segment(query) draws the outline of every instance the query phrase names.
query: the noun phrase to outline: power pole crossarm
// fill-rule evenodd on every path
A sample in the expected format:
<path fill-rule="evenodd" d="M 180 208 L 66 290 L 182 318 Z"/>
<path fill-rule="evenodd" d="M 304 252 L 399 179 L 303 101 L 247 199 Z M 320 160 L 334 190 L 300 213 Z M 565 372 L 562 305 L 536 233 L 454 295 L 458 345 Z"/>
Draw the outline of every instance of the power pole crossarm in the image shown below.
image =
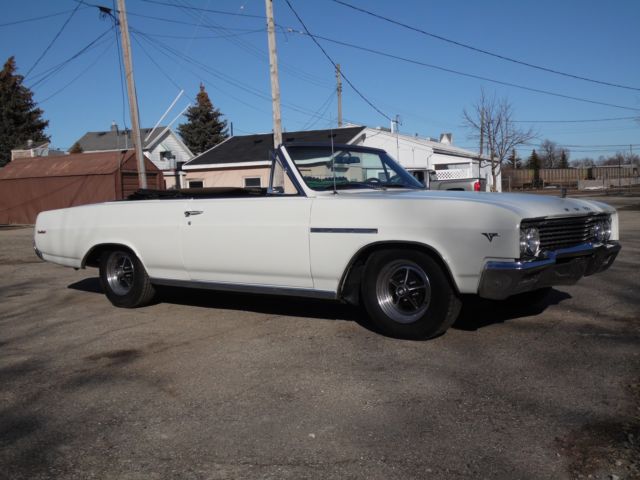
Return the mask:
<path fill-rule="evenodd" d="M 118 0 L 119 20 L 125 68 L 132 129 L 134 147 L 138 165 L 139 188 L 147 189 L 147 183 L 144 159 L 142 139 L 140 131 L 138 107 L 133 70 L 133 66 L 128 26 L 125 4 L 125 0 Z"/>

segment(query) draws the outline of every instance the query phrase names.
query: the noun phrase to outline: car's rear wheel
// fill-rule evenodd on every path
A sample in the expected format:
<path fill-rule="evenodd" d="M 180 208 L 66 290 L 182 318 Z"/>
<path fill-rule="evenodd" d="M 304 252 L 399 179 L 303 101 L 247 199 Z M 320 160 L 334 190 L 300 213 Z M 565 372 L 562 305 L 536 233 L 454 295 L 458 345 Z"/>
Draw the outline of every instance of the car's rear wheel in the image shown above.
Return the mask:
<path fill-rule="evenodd" d="M 414 339 L 423 339 L 435 337 L 445 332 L 456 319 L 460 309 L 461 303 L 449 280 L 438 263 L 427 254 L 415 251 L 393 249 L 373 253 L 366 263 L 361 289 L 363 303 L 373 323 L 383 332 L 394 337 Z"/>
<path fill-rule="evenodd" d="M 112 250 L 104 253 L 101 258 L 100 267 L 100 279 L 104 292 L 114 306 L 126 308 L 133 308 L 147 305 L 152 302 L 155 292 L 146 271 L 137 256 L 130 251 L 122 249 L 123 250 Z"/>

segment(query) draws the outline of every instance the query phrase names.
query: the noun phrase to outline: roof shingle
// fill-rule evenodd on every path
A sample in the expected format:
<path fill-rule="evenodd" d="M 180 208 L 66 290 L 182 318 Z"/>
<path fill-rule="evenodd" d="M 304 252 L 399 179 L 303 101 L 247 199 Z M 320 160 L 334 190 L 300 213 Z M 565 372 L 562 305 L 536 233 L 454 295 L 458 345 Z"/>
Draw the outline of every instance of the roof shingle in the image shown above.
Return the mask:
<path fill-rule="evenodd" d="M 273 133 L 241 136 L 235 136 L 230 138 L 196 157 L 186 164 L 190 167 L 234 163 L 240 164 L 248 162 L 265 161 L 270 161 L 270 152 L 273 148 Z M 283 132 L 283 143 L 328 143 L 332 141 L 337 144 L 347 144 L 366 127 L 357 126 L 323 130 Z"/>

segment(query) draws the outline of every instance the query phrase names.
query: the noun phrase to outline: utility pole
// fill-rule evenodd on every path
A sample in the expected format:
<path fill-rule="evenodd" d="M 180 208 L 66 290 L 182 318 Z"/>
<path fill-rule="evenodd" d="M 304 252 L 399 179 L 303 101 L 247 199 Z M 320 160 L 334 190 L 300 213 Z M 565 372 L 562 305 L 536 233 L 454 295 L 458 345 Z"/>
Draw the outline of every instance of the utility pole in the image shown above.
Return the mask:
<path fill-rule="evenodd" d="M 340 64 L 337 64 L 336 67 L 337 92 L 338 112 L 338 127 L 342 127 L 342 88 L 341 69 Z"/>
<path fill-rule="evenodd" d="M 123 54 L 125 66 L 126 77 L 132 127 L 132 134 L 135 152 L 137 158 L 138 168 L 139 188 L 147 189 L 147 183 L 142 142 L 139 121 L 138 105 L 133 72 L 133 67 L 128 26 L 125 4 L 125 0 L 118 0 L 119 19 L 119 23 L 122 41 Z"/>
<path fill-rule="evenodd" d="M 399 126 L 401 123 L 401 121 L 400 117 L 397 113 L 394 118 L 391 122 L 392 129 L 392 133 L 395 132 L 396 136 L 396 142 L 397 152 L 396 159 L 399 163 L 400 162 L 399 153 Z"/>
<path fill-rule="evenodd" d="M 265 0 L 267 21 L 268 42 L 271 86 L 273 118 L 274 149 L 278 148 L 282 142 L 281 110 L 280 105 L 280 92 L 278 70 L 274 19 L 273 14 L 273 5 L 272 0 Z"/>
<path fill-rule="evenodd" d="M 484 143 L 484 108 L 481 108 L 481 113 L 480 111 L 481 116 L 480 123 L 480 144 L 479 148 L 478 171 L 478 178 L 480 179 L 482 175 L 481 174 L 481 167 L 483 151 Z"/>

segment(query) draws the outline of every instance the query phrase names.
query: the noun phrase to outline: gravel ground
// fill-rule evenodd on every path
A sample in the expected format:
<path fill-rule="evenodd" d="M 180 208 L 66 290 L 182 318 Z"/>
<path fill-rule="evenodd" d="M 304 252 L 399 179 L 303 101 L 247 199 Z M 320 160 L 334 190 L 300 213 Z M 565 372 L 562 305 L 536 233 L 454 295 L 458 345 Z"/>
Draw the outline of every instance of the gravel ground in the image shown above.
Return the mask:
<path fill-rule="evenodd" d="M 38 261 L 31 249 L 31 229 L 0 229 L 0 478 L 13 479 L 411 479 L 438 478 L 535 479 L 640 479 L 640 198 L 606 198 L 621 210 L 623 249 L 612 269 L 571 286 L 556 289 L 542 307 L 507 308 L 501 304 L 468 299 L 458 323 L 443 336 L 423 343 L 390 339 L 368 330 L 359 311 L 336 303 L 171 289 L 164 291 L 159 303 L 139 310 L 114 309 L 100 291 L 96 270 L 76 271 Z"/>

